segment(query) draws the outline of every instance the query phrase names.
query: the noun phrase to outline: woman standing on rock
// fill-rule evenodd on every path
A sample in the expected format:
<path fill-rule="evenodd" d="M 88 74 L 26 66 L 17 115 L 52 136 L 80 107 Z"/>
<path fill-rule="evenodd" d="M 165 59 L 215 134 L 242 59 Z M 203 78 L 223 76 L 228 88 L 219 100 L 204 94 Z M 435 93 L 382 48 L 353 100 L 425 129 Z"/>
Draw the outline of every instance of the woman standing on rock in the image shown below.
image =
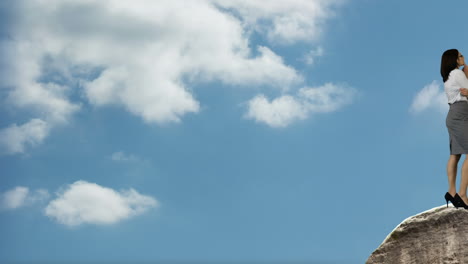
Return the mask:
<path fill-rule="evenodd" d="M 443 52 L 441 63 L 441 73 L 444 83 L 444 87 L 450 107 L 446 120 L 446 125 L 448 129 L 450 146 L 450 157 L 447 166 L 447 170 L 449 189 L 445 196 L 446 202 L 450 201 L 456 208 L 461 207 L 468 209 L 468 199 L 467 195 L 468 179 L 468 159 L 466 156 L 468 152 L 468 88 L 468 67 L 465 63 L 463 55 L 457 49 L 451 49 Z M 462 167 L 460 188 L 458 194 L 456 191 L 456 184 L 457 166 L 462 154 L 465 154 L 465 159 Z M 463 71 L 459 69 L 463 65 Z"/>

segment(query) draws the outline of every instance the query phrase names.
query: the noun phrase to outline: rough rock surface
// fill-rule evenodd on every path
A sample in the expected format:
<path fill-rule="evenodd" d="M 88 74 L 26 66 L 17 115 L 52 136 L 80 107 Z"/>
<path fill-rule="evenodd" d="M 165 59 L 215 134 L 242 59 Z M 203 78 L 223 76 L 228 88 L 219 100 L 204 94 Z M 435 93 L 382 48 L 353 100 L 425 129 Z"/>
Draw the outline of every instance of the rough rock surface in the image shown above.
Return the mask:
<path fill-rule="evenodd" d="M 408 218 L 398 225 L 386 238 L 383 242 L 370 256 L 365 264 L 397 264 L 401 263 L 408 264 L 414 263 L 421 264 L 468 264 L 468 210 L 461 208 L 457 209 L 452 206 L 447 207 L 444 205 L 429 210 Z"/>

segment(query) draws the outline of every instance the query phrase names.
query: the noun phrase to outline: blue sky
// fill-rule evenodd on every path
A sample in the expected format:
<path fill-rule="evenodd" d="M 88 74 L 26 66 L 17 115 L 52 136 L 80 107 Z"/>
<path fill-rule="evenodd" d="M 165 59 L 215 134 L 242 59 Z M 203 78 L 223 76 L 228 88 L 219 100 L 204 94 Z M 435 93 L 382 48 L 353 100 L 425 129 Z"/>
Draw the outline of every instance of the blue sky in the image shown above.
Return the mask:
<path fill-rule="evenodd" d="M 393 228 L 406 218 L 444 203 L 443 196 L 447 189 L 445 168 L 449 153 L 445 119 L 446 109 L 439 71 L 441 53 L 455 47 L 463 54 L 468 37 L 464 32 L 466 1 L 382 1 L 378 0 L 330 1 L 231 1 L 227 0 L 118 2 L 108 1 L 49 0 L 45 1 L 3 1 L 0 5 L 1 22 L 0 101 L 0 203 L 0 262 L 13 261 L 195 261 L 204 262 L 307 261 L 311 263 L 363 263 Z"/>

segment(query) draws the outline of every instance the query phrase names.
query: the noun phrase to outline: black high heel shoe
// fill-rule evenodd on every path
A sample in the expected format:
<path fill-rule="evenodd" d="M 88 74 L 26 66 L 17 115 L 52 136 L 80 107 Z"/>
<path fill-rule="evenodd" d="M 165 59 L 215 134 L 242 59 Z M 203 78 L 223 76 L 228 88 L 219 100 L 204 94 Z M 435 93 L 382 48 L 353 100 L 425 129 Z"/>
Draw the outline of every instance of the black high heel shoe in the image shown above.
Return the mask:
<path fill-rule="evenodd" d="M 445 195 L 445 199 L 447 203 L 447 209 L 448 207 L 448 202 L 450 201 L 454 206 L 454 207 L 458 208 L 458 204 L 453 196 L 448 192 Z M 458 195 L 457 193 L 456 196 Z"/>
<path fill-rule="evenodd" d="M 454 198 L 454 199 L 457 204 L 456 208 L 457 207 L 458 208 L 459 207 L 463 207 L 464 209 L 468 209 L 468 205 L 466 205 L 464 201 L 462 199 L 458 194 L 459 193 L 457 193 Z"/>

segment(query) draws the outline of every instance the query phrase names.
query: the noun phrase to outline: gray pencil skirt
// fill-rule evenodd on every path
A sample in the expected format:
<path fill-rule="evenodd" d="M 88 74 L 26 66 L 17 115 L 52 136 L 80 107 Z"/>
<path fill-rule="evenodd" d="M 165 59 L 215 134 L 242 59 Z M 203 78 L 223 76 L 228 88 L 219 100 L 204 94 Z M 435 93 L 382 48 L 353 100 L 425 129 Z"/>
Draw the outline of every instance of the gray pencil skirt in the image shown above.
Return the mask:
<path fill-rule="evenodd" d="M 447 115 L 446 122 L 447 129 L 449 134 L 450 152 L 451 155 L 460 154 L 468 154 L 468 102 L 463 101 L 461 102 L 456 102 L 450 105 L 450 109 Z"/>

